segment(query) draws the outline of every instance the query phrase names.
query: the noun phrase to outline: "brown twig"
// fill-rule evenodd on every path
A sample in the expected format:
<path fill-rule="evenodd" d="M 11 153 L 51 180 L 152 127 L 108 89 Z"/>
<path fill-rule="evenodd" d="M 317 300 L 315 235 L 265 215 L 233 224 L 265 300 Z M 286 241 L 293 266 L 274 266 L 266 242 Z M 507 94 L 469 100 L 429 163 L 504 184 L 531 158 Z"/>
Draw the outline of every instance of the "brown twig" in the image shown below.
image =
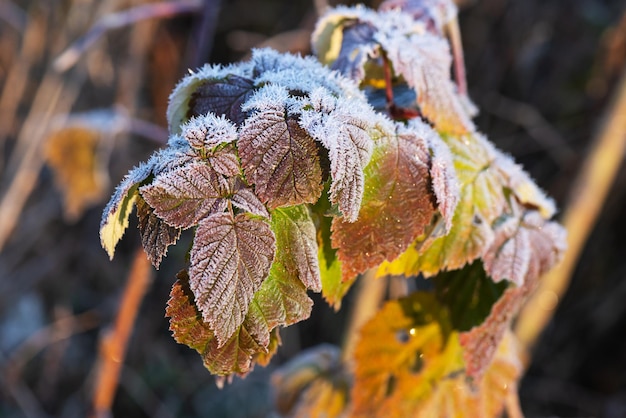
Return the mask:
<path fill-rule="evenodd" d="M 582 250 L 596 222 L 621 163 L 626 149 L 626 67 L 616 88 L 614 98 L 608 109 L 598 134 L 594 139 L 591 152 L 573 186 L 563 219 L 563 223 L 568 232 L 568 249 L 562 262 L 544 277 L 537 290 L 520 313 L 515 329 L 516 334 L 520 342 L 522 351 L 527 356 L 524 360 L 528 362 L 528 355 L 534 346 L 539 336 L 552 317 L 559 299 L 561 298 L 568 286 Z"/>
<path fill-rule="evenodd" d="M 109 416 L 119 379 L 122 364 L 124 360 L 129 338 L 142 300 L 152 279 L 153 273 L 151 266 L 143 251 L 140 247 L 135 253 L 133 263 L 129 274 L 113 329 L 105 334 L 101 341 L 99 359 L 97 367 L 97 378 L 94 391 L 93 404 L 94 417 L 100 418 Z"/>

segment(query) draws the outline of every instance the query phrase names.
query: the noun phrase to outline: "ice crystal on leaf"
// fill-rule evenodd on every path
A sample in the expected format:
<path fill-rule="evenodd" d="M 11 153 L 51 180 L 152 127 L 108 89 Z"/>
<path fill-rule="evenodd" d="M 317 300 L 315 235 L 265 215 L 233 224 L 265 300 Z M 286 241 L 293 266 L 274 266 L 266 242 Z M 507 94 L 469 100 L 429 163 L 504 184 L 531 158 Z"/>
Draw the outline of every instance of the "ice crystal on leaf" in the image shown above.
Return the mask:
<path fill-rule="evenodd" d="M 241 214 L 234 217 L 228 213 L 216 213 L 205 218 L 199 223 L 191 252 L 191 266 L 189 272 L 191 289 L 194 294 L 196 303 L 205 321 L 209 323 L 221 346 L 243 322 L 253 296 L 268 275 L 275 249 L 275 238 L 267 222 Z"/>
<path fill-rule="evenodd" d="M 237 131 L 235 125 L 223 116 L 217 117 L 212 113 L 208 113 L 201 116 L 193 117 L 182 126 L 182 134 L 188 142 L 191 147 L 209 152 L 217 146 L 221 144 L 235 142 L 238 137 Z"/>
<path fill-rule="evenodd" d="M 302 111 L 300 125 L 325 147 L 328 151 L 332 181 L 330 189 L 330 198 L 332 203 L 337 203 L 343 215 L 348 222 L 354 222 L 357 218 L 364 188 L 364 178 L 363 171 L 370 159 L 373 147 L 373 142 L 370 132 L 375 129 L 374 123 L 380 118 L 369 106 L 355 100 L 336 98 L 321 88 L 316 90 L 311 94 L 310 109 L 305 107 Z"/>
<path fill-rule="evenodd" d="M 140 191 L 142 196 L 154 210 L 155 214 L 172 226 L 179 228 L 189 228 L 197 224 L 203 218 L 213 213 L 218 213 L 226 209 L 227 205 L 225 198 L 228 194 L 228 185 L 225 179 L 207 165 L 200 162 L 194 162 L 157 176 L 151 184 L 142 187 Z"/>
<path fill-rule="evenodd" d="M 272 208 L 282 206 L 316 202 L 322 191 L 322 173 L 315 141 L 299 125 L 296 117 L 288 117 L 284 103 L 272 101 L 246 120 L 241 129 L 241 138 L 238 144 L 243 167 L 247 177 L 255 187 L 257 195 Z"/>

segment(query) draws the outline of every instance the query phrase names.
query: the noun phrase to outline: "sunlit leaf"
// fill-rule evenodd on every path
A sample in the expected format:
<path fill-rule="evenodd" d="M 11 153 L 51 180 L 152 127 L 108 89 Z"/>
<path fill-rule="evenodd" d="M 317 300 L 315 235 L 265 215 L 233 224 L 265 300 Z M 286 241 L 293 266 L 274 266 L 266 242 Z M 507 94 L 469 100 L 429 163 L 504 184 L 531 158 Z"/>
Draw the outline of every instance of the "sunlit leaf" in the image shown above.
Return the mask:
<path fill-rule="evenodd" d="M 382 138 L 377 141 L 371 161 L 365 170 L 365 192 L 358 218 L 355 222 L 350 223 L 338 218 L 333 219 L 332 245 L 338 249 L 338 256 L 342 264 L 344 280 L 348 280 L 372 267 L 376 267 L 385 260 L 391 261 L 401 253 L 420 235 L 430 223 L 435 211 L 431 194 L 429 170 L 430 157 L 424 139 L 416 135 L 415 131 L 399 126 L 397 136 Z"/>
<path fill-rule="evenodd" d="M 462 354 L 456 333 L 451 333 L 451 326 L 447 311 L 440 306 L 432 294 L 419 292 L 406 298 L 389 302 L 369 321 L 361 328 L 360 337 L 354 352 L 355 379 L 351 394 L 354 416 L 384 417 L 391 416 L 417 416 L 421 406 L 427 402 L 442 381 L 463 372 Z"/>
<path fill-rule="evenodd" d="M 201 83 L 190 96 L 187 116 L 190 117 L 213 113 L 219 116 L 224 115 L 231 121 L 238 125 L 242 123 L 246 115 L 241 109 L 242 104 L 252 95 L 254 88 L 254 84 L 252 80 L 233 74 L 229 74 L 225 78 L 217 80 L 208 80 Z"/>
<path fill-rule="evenodd" d="M 283 365 L 272 374 L 272 382 L 275 392 L 276 407 L 279 413 L 293 417 L 339 417 L 344 410 L 347 402 L 348 388 L 347 377 L 341 367 L 341 352 L 338 347 L 327 344 L 323 344 L 301 352 L 287 363 Z"/>
<path fill-rule="evenodd" d="M 181 230 L 168 225 L 154 214 L 153 209 L 139 195 L 136 202 L 137 206 L 138 226 L 142 241 L 142 245 L 151 263 L 158 269 L 163 256 L 166 255 L 168 247 L 176 242 L 181 234 Z"/>
<path fill-rule="evenodd" d="M 100 238 L 102 247 L 106 250 L 110 258 L 113 258 L 115 247 L 123 235 L 129 223 L 128 220 L 137 196 L 137 191 L 141 182 L 145 180 L 151 175 L 153 165 L 149 162 L 140 165 L 131 170 L 117 187 L 109 202 L 103 212 L 100 227 Z"/>
<path fill-rule="evenodd" d="M 254 328 L 265 326 L 262 322 L 255 322 L 255 318 L 246 318 L 245 322 L 239 326 L 230 338 L 220 345 L 210 326 L 205 322 L 194 304 L 194 298 L 189 286 L 189 279 L 185 271 L 178 274 L 178 280 L 173 286 L 166 310 L 166 316 L 170 318 L 170 329 L 175 340 L 196 350 L 202 357 L 205 367 L 213 374 L 227 376 L 235 373 L 243 375 L 247 374 L 253 367 L 252 358 L 260 354 L 264 354 L 267 350 L 263 345 L 256 341 L 254 335 L 259 332 Z"/>
<path fill-rule="evenodd" d="M 500 343 L 493 361 L 481 379 L 474 379 L 469 383 L 467 376 L 461 373 L 456 376 L 440 381 L 432 395 L 426 399 L 414 416 L 418 418 L 445 417 L 466 417 L 501 418 L 506 399 L 517 397 L 517 383 L 522 369 L 513 335 L 509 331 Z"/>
<path fill-rule="evenodd" d="M 461 342 L 464 348 L 464 357 L 467 364 L 467 372 L 469 376 L 476 377 L 482 376 L 492 360 L 498 344 L 509 327 L 511 322 L 520 309 L 529 294 L 533 292 L 539 281 L 540 276 L 549 270 L 561 258 L 566 246 L 564 229 L 559 225 L 553 222 L 545 222 L 538 212 L 530 211 L 523 217 L 520 229 L 527 233 L 530 246 L 531 255 L 526 275 L 521 286 L 508 288 L 500 299 L 494 304 L 488 317 L 483 323 L 467 332 L 461 334 Z"/>
<path fill-rule="evenodd" d="M 360 340 L 355 351 L 355 382 L 352 390 L 353 416 L 384 417 L 392 416 L 425 418 L 442 417 L 470 417 L 493 418 L 499 417 L 508 396 L 515 396 L 516 382 L 522 369 L 515 344 L 510 334 L 503 340 L 494 342 L 498 354 L 482 376 L 470 380 L 464 370 L 463 353 L 458 334 L 451 331 L 446 309 L 439 305 L 432 294 L 416 293 L 406 298 L 387 303 L 379 313 L 362 328 Z"/>
<path fill-rule="evenodd" d="M 76 220 L 86 208 L 100 201 L 108 184 L 108 179 L 98 159 L 98 149 L 101 133 L 86 126 L 71 126 L 53 133 L 47 140 L 45 148 L 45 157 L 48 164 L 52 169 L 56 186 L 62 191 L 64 199 L 64 211 L 67 218 L 71 220 Z"/>
<path fill-rule="evenodd" d="M 209 323 L 216 335 L 220 347 L 228 342 L 237 329 L 243 322 L 253 296 L 267 277 L 274 256 L 275 246 L 275 239 L 269 225 L 264 221 L 245 214 L 240 214 L 234 217 L 229 213 L 213 213 L 199 222 L 191 252 L 190 285 L 195 297 L 196 304 L 201 312 L 205 321 Z"/>
<path fill-rule="evenodd" d="M 519 228 L 520 220 L 515 217 L 508 217 L 497 224 L 494 230 L 495 234 L 495 238 L 490 248 L 483 257 L 485 269 L 491 278 L 495 281 L 507 280 L 518 286 L 523 284 L 529 268 L 532 251 L 528 231 L 524 228 Z"/>
<path fill-rule="evenodd" d="M 156 215 L 172 226 L 179 228 L 188 228 L 197 224 L 199 220 L 213 213 L 220 213 L 227 207 L 224 199 L 228 193 L 228 185 L 224 178 L 211 169 L 208 165 L 201 162 L 194 162 L 157 176 L 151 184 L 141 187 L 140 191 L 142 196 L 153 209 Z"/>
<path fill-rule="evenodd" d="M 256 113 L 247 119 L 241 129 L 241 138 L 238 143 L 239 153 L 246 176 L 255 186 L 256 194 L 272 208 L 280 206 L 314 203 L 319 197 L 323 187 L 320 163 L 315 142 L 298 123 L 297 119 L 287 116 L 283 103 L 278 102 L 272 106 Z"/>
<path fill-rule="evenodd" d="M 505 179 L 505 185 L 513 191 L 519 202 L 532 208 L 538 210 L 544 219 L 550 219 L 556 212 L 556 207 L 554 201 L 545 194 L 522 168 L 520 165 L 516 164 L 511 157 L 496 150 L 496 157 L 494 163 L 495 167 L 500 171 Z"/>

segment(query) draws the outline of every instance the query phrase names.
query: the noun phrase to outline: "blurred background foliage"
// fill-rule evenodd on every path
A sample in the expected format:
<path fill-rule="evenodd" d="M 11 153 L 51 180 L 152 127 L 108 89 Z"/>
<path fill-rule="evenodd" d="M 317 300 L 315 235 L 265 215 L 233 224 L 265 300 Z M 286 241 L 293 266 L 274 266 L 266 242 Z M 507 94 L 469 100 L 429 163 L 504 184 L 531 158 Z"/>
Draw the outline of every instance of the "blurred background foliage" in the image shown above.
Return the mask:
<path fill-rule="evenodd" d="M 309 34 L 327 1 L 253 0 L 177 0 L 152 18 L 123 23 L 118 12 L 155 3 L 143 0 L 1 0 L 0 5 L 0 417 L 83 417 L 89 412 L 100 336 L 106 333 L 116 313 L 139 234 L 126 234 L 112 263 L 99 244 L 98 232 L 102 206 L 123 175 L 167 139 L 165 112 L 170 91 L 187 70 L 205 63 L 229 63 L 246 57 L 251 47 L 270 46 L 282 51 L 309 53 Z M 459 20 L 463 38 L 470 96 L 482 111 L 475 122 L 498 147 L 512 154 L 563 208 L 579 171 L 626 60 L 626 3 L 622 0 L 462 0 Z M 533 353 L 532 363 L 520 389 L 522 408 L 528 417 L 568 416 L 626 417 L 626 247 L 625 232 L 626 171 L 621 169 L 572 279 L 572 284 Z M 283 346 L 271 364 L 219 391 L 195 352 L 177 344 L 170 336 L 164 310 L 176 272 L 185 266 L 184 245 L 177 245 L 159 268 L 142 303 L 128 349 L 113 410 L 113 416 L 186 417 L 261 417 L 271 414 L 270 371 L 304 348 L 326 342 L 340 345 L 351 295 L 336 314 L 317 296 L 312 319 L 282 331 Z M 74 152 L 80 167 L 65 167 L 57 155 Z M 66 183 L 94 192 L 61 193 Z M 376 8 L 377 0 L 365 3 Z M 150 9 L 140 9 L 143 18 Z"/>

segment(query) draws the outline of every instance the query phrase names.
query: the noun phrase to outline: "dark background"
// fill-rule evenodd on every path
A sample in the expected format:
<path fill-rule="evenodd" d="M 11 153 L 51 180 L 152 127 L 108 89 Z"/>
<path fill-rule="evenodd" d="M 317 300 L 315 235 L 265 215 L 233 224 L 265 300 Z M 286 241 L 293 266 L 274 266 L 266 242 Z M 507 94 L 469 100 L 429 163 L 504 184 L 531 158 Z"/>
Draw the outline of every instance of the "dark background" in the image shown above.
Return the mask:
<path fill-rule="evenodd" d="M 475 122 L 495 144 L 513 155 L 564 209 L 572 186 L 626 62 L 626 3 L 622 0 L 463 0 L 460 15 L 470 96 L 481 110 Z M 73 221 L 64 218 L 62 201 L 49 168 L 43 166 L 0 259 L 0 417 L 43 416 L 84 417 L 90 402 L 99 337 L 113 321 L 132 257 L 139 240 L 134 219 L 113 260 L 99 246 L 98 229 L 103 206 L 111 190 L 110 185 L 101 202 Z M 131 115 L 164 128 L 168 94 L 187 69 L 205 62 L 228 63 L 244 58 L 252 46 L 269 45 L 281 50 L 309 52 L 309 37 L 317 15 L 312 1 L 270 0 L 208 0 L 199 11 L 109 31 L 83 54 L 76 65 L 60 77 L 69 85 L 80 80 L 77 96 L 70 109 L 72 113 L 123 105 Z M 520 387 L 521 406 L 528 417 L 626 417 L 626 245 L 623 238 L 626 171 L 621 169 L 573 277 L 571 285 L 534 352 L 531 366 Z M 340 344 L 350 296 L 336 315 L 318 297 L 311 320 L 283 331 L 283 345 L 273 363 L 219 392 L 195 352 L 177 344 L 170 336 L 164 310 L 176 272 L 185 266 L 183 241 L 162 264 L 142 304 L 129 347 L 113 411 L 114 416 L 188 417 L 201 416 L 265 416 L 269 413 L 267 377 L 273 368 L 306 347 L 325 342 Z M 6 96 L 8 75 L 15 64 L 25 65 L 26 84 L 21 95 L 3 100 L 16 105 L 16 113 L 1 129 L 0 191 L 4 197 L 15 175 L 9 160 L 21 156 L 17 138 L 39 87 L 54 58 L 102 16 L 137 4 L 141 1 L 6 1 L 0 5 L 0 87 Z M 129 168 L 143 160 L 156 148 L 152 141 L 122 132 L 112 141 L 108 172 L 114 186 Z M 68 331 L 69 338 L 57 338 L 50 324 L 61 318 L 86 313 L 88 319 Z M 24 57 L 24 34 L 37 25 L 43 30 L 32 57 Z"/>

